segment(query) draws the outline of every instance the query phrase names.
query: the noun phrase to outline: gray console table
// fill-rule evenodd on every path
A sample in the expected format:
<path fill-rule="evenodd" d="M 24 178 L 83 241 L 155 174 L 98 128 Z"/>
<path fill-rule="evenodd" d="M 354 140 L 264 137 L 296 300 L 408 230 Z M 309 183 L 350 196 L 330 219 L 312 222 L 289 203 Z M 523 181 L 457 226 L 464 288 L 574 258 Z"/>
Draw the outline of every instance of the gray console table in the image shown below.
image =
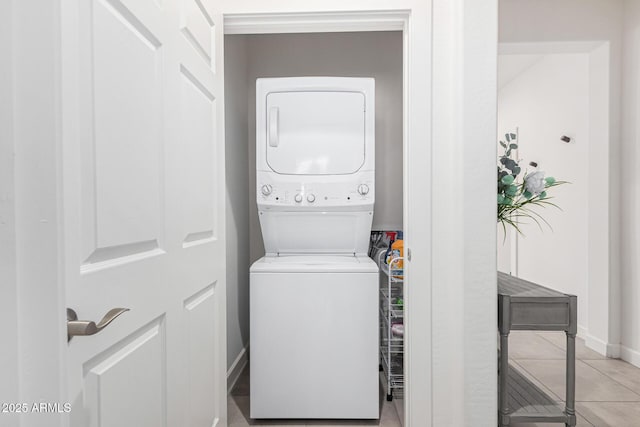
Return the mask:
<path fill-rule="evenodd" d="M 523 422 L 536 422 L 563 423 L 567 426 L 576 426 L 575 405 L 575 339 L 577 331 L 577 296 L 564 294 L 498 271 L 498 327 L 500 335 L 499 390 L 499 426 L 504 427 Z M 511 330 L 532 330 L 565 331 L 567 336 L 566 363 L 566 392 L 565 407 L 563 408 L 508 363 L 508 338 Z"/>

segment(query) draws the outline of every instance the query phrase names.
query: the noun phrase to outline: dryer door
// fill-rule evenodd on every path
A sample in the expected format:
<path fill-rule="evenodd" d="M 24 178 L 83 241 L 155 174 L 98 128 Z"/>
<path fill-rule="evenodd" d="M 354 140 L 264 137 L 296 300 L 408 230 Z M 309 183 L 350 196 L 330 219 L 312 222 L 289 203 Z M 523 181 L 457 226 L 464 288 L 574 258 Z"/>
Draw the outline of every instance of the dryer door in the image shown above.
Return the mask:
<path fill-rule="evenodd" d="M 301 91 L 297 92 L 272 92 L 267 95 L 266 122 L 266 157 L 268 165 L 273 171 L 281 174 L 302 175 L 334 175 L 355 173 L 363 166 L 365 159 L 365 97 L 363 93 L 357 92 Z"/>

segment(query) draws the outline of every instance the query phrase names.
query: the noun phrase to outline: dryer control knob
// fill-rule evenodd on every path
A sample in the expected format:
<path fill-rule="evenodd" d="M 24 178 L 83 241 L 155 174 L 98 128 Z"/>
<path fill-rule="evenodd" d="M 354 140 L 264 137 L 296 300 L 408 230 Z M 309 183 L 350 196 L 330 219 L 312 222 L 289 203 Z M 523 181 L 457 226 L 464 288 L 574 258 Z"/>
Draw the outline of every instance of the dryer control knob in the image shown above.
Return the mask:
<path fill-rule="evenodd" d="M 303 198 L 301 194 L 297 193 L 299 194 L 296 194 L 294 198 L 295 202 L 299 203 L 302 202 Z"/>
<path fill-rule="evenodd" d="M 360 195 L 364 195 L 368 194 L 369 190 L 369 189 L 368 185 L 364 184 L 362 184 L 358 186 L 358 192 Z"/>
<path fill-rule="evenodd" d="M 309 203 L 313 203 L 315 200 L 315 196 L 314 194 L 311 194 L 307 195 L 307 200 Z"/>
<path fill-rule="evenodd" d="M 266 184 L 261 187 L 261 193 L 265 196 L 269 196 L 272 192 L 272 186 L 268 184 Z"/>

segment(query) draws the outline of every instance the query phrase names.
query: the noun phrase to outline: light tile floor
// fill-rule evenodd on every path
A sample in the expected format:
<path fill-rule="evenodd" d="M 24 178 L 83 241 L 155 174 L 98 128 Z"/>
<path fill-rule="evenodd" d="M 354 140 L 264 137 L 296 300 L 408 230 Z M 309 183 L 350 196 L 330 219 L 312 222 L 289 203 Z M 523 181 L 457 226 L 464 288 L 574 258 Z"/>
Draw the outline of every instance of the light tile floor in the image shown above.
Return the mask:
<path fill-rule="evenodd" d="M 380 419 L 376 420 L 260 420 L 252 420 L 249 416 L 249 370 L 247 366 L 241 375 L 228 398 L 228 413 L 229 427 L 264 426 L 309 427 L 342 427 L 365 426 L 394 427 L 401 427 L 399 418 L 393 402 L 387 402 L 381 388 L 380 393 Z"/>
<path fill-rule="evenodd" d="M 640 427 L 640 369 L 620 360 L 609 359 L 587 348 L 581 338 L 576 340 L 576 408 L 578 416 L 578 427 Z M 543 332 L 515 331 L 510 334 L 510 359 L 529 378 L 560 403 L 565 397 L 565 370 L 564 351 L 566 344 L 564 332 Z M 517 427 L 552 426 L 564 426 L 564 424 L 555 424 L 530 423 L 516 425 Z"/>
<path fill-rule="evenodd" d="M 578 339 L 576 345 L 576 406 L 578 417 L 578 427 L 640 427 L 640 369 L 620 360 L 606 358 L 587 348 L 583 340 Z M 565 397 L 565 364 L 564 359 L 565 333 L 513 331 L 510 337 L 510 356 L 514 364 L 531 380 L 560 403 Z M 261 426 L 314 427 L 328 426 L 335 427 L 360 426 L 402 427 L 394 404 L 386 401 L 382 389 L 380 394 L 381 410 L 380 420 L 371 421 L 253 420 L 249 418 L 249 372 L 246 368 L 228 398 L 229 427 Z M 515 425 L 519 427 L 543 427 L 564 426 L 564 424 L 556 424 L 529 423 Z"/>

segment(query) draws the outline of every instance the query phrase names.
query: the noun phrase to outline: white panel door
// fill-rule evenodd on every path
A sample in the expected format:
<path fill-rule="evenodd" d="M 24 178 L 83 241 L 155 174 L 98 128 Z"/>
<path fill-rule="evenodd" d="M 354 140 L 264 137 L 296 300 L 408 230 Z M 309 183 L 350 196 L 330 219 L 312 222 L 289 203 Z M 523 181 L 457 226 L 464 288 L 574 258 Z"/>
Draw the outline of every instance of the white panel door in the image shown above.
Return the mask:
<path fill-rule="evenodd" d="M 62 2 L 62 118 L 63 151 L 64 273 L 67 286 L 64 306 L 74 309 L 81 320 L 99 321 L 110 309 L 120 307 L 130 309 L 97 334 L 73 337 L 68 344 L 68 396 L 72 406 L 69 423 L 75 427 L 199 427 L 226 426 L 226 383 L 224 187 L 222 24 L 209 0 L 70 0 Z"/>

